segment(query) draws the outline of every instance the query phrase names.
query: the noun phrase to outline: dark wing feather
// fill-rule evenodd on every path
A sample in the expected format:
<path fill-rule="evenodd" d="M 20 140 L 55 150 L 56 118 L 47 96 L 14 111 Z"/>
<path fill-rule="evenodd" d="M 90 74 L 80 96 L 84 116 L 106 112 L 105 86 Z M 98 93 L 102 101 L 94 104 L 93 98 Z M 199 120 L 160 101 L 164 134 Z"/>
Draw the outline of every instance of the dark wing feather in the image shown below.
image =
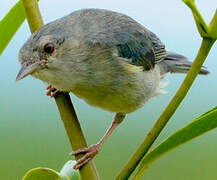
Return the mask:
<path fill-rule="evenodd" d="M 161 41 L 155 34 L 150 31 L 149 30 L 150 37 L 154 50 L 155 55 L 155 59 L 156 63 L 162 61 L 168 54 L 168 53 L 165 48 L 165 46 Z"/>
<path fill-rule="evenodd" d="M 105 48 L 112 47 L 116 47 L 118 51 L 118 56 L 128 59 L 128 62 L 134 65 L 141 66 L 145 67 L 143 68 L 147 70 L 148 70 L 153 68 L 155 63 L 155 57 L 153 48 L 151 42 L 146 36 L 138 35 L 133 34 L 129 32 L 119 32 L 113 31 L 112 34 L 102 33 L 100 32 L 90 41 L 95 43 L 93 44 L 99 44 L 101 47 Z"/>
<path fill-rule="evenodd" d="M 156 62 L 162 60 L 166 56 L 166 52 L 165 47 L 156 35 L 151 32 L 135 21 L 131 18 L 125 15 L 109 11 L 103 10 L 92 10 L 92 12 L 90 10 L 86 13 L 90 15 L 88 16 L 82 16 L 86 26 L 88 21 L 88 30 L 86 31 L 88 39 L 88 42 L 91 42 L 91 44 L 98 44 L 103 48 L 116 47 L 118 51 L 118 55 L 126 59 L 131 64 L 139 66 L 143 66 L 145 70 L 153 69 Z M 90 16 L 91 12 L 95 16 Z"/>

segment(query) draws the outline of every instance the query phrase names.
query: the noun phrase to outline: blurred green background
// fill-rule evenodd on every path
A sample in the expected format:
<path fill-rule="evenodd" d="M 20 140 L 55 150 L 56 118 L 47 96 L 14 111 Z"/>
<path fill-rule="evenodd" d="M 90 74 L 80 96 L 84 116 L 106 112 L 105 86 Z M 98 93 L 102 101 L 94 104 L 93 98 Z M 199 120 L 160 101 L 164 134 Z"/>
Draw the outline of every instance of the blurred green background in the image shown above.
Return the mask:
<path fill-rule="evenodd" d="M 0 140 L 0 179 L 9 180 L 20 180 L 28 169 L 39 166 L 44 166 L 59 170 L 70 157 L 68 154 L 71 149 L 56 107 L 54 100 L 45 96 L 45 84 L 31 77 L 16 83 L 15 78 L 20 67 L 18 63 L 17 55 L 20 48 L 30 34 L 26 21 L 12 41 L 6 50 L 0 58 Z M 116 0 L 105 1 L 95 0 L 86 1 L 82 0 L 78 1 L 64 0 L 59 1 L 41 0 L 40 3 L 41 12 L 46 23 L 68 14 L 76 9 L 93 7 L 113 10 L 121 12 L 129 15 L 157 34 L 165 44 L 169 50 L 178 52 L 186 56 L 191 60 L 195 57 L 200 45 L 201 39 L 196 29 L 191 12 L 184 4 L 181 0 L 167 0 L 161 1 L 155 0 L 151 1 L 137 0 L 132 1 Z M 169 75 L 166 80 L 170 83 L 165 89 L 169 92 L 162 96 L 152 99 L 143 108 L 129 115 L 123 123 L 113 134 L 103 146 L 101 153 L 95 159 L 96 165 L 103 180 L 112 180 L 141 142 L 148 131 L 173 96 L 185 76 L 183 75 Z M 168 154 L 153 164 L 147 171 L 143 178 L 149 180 L 213 180 L 217 179 L 217 129 L 195 140 Z M 174 131 L 190 122 L 194 118 L 213 107 L 217 105 L 217 85 L 216 81 L 217 73 L 217 45 L 215 44 L 205 64 L 212 73 L 208 76 L 199 76 L 183 103 L 157 141 L 155 145 L 161 141 Z M 87 139 L 89 144 L 96 143 L 104 133 L 111 122 L 113 114 L 97 108 L 91 107 L 81 100 L 71 95 L 73 101 Z M 197 0 L 197 5 L 207 22 L 212 18 L 217 6 L 216 0 L 206 0 L 208 1 Z M 16 2 L 6 1 L 1 1 L 0 14 L 0 20 L 6 13 Z"/>

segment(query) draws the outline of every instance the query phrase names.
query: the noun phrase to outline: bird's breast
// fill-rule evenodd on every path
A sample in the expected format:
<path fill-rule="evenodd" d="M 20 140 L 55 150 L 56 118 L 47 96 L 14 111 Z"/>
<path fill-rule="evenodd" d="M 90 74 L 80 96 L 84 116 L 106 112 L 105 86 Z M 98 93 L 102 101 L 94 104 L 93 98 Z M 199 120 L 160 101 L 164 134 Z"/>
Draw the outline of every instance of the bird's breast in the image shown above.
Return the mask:
<path fill-rule="evenodd" d="M 77 96 L 85 100 L 89 104 L 113 112 L 118 112 L 129 113 L 134 111 L 139 108 L 152 97 L 161 93 L 160 86 L 160 78 L 161 80 L 160 73 L 158 67 L 153 70 L 147 71 L 143 71 L 139 70 L 133 73 L 128 73 L 123 76 L 115 77 L 107 77 L 101 80 L 101 84 L 92 84 L 88 83 L 78 84 L 70 91 Z M 91 81 L 91 79 L 88 80 Z"/>

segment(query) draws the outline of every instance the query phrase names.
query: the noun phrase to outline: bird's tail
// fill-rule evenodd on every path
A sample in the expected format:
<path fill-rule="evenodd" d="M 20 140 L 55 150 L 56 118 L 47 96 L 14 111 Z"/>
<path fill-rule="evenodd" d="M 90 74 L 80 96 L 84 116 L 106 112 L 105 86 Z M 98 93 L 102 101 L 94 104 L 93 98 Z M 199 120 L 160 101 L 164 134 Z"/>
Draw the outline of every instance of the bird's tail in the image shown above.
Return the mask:
<path fill-rule="evenodd" d="M 162 72 L 163 73 L 168 73 L 166 72 L 175 73 L 187 73 L 189 70 L 192 64 L 192 62 L 191 62 L 185 57 L 176 53 L 170 52 L 168 52 L 168 54 L 165 58 L 165 59 L 159 62 Z M 208 72 L 204 66 L 199 73 L 200 74 L 205 75 L 209 74 L 209 70 Z"/>

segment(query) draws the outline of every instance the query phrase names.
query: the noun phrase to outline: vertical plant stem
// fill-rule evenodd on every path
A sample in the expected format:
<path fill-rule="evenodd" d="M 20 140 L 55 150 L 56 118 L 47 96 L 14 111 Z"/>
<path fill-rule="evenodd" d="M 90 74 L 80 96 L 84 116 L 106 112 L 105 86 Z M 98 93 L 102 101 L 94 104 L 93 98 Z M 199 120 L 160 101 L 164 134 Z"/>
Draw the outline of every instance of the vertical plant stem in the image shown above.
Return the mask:
<path fill-rule="evenodd" d="M 214 39 L 207 38 L 203 38 L 202 44 L 196 58 L 191 67 L 188 73 L 181 86 L 169 104 L 161 115 L 144 140 L 137 150 L 128 162 L 116 179 L 117 180 L 124 180 L 128 179 L 139 163 L 143 157 L 148 151 L 156 139 L 176 110 L 179 106 L 189 90 L 198 74 L 211 48 L 215 41 Z"/>
<path fill-rule="evenodd" d="M 43 20 L 41 14 L 39 10 L 39 8 L 37 0 L 22 0 L 26 15 L 28 22 L 31 32 L 32 33 L 33 33 L 42 26 L 44 25 Z"/>
<path fill-rule="evenodd" d="M 61 93 L 57 95 L 55 99 L 65 128 L 69 139 L 73 150 L 76 150 L 84 147 L 88 147 L 84 136 L 79 122 L 75 111 L 69 95 L 68 93 Z M 88 163 L 80 169 L 80 173 L 82 178 L 82 180 L 98 180 L 100 179 L 97 171 L 92 161 Z M 81 156 L 82 155 L 76 156 L 76 160 L 77 160 L 82 157 Z"/>
<path fill-rule="evenodd" d="M 59 93 L 57 97 L 55 99 L 57 105 L 66 131 L 71 145 L 73 150 L 76 150 L 87 146 L 87 144 L 82 131 L 72 103 L 70 97 L 68 93 Z M 43 22 L 42 17 L 40 13 L 38 5 L 37 0 L 22 0 L 31 32 L 33 33 L 43 25 Z M 97 171 L 92 161 L 88 163 L 80 169 L 80 173 L 83 180 L 98 180 L 100 179 L 98 175 Z M 76 155 L 76 159 L 80 158 Z"/>

